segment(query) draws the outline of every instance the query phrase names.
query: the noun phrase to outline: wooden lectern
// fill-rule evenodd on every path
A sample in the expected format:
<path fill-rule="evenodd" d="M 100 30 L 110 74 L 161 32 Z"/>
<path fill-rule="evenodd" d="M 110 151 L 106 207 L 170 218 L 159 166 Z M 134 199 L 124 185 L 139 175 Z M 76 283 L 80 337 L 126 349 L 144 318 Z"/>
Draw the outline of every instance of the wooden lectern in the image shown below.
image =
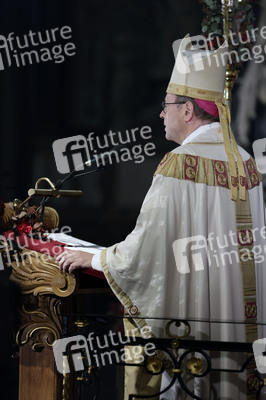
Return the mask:
<path fill-rule="evenodd" d="M 47 262 L 40 261 L 39 252 L 22 250 L 23 261 L 18 265 L 13 261 L 11 278 L 19 287 L 21 291 L 21 304 L 18 311 L 19 317 L 19 328 L 16 334 L 16 342 L 20 348 L 19 359 L 19 400 L 60 400 L 73 399 L 72 394 L 74 390 L 72 387 L 74 383 L 69 381 L 70 377 L 57 373 L 52 346 L 54 341 L 61 338 L 63 329 L 62 322 L 62 312 L 83 312 L 82 295 L 90 293 L 110 292 L 110 288 L 105 280 L 81 273 L 71 276 L 61 272 L 55 259 L 47 255 Z"/>
<path fill-rule="evenodd" d="M 69 400 L 74 399 L 74 383 L 70 379 L 69 374 L 63 375 L 57 372 L 52 346 L 53 342 L 58 339 L 62 338 L 63 327 L 62 313 L 69 312 L 83 313 L 82 295 L 89 293 L 111 292 L 106 280 L 78 272 L 74 277 L 64 273 L 59 269 L 56 259 L 49 255 L 24 248 L 15 257 L 11 257 L 9 265 L 12 269 L 11 280 L 19 287 L 21 294 L 21 300 L 18 312 L 18 329 L 16 333 L 16 342 L 20 349 L 19 356 L 19 400 Z M 5 248 L 6 255 L 9 249 Z"/>

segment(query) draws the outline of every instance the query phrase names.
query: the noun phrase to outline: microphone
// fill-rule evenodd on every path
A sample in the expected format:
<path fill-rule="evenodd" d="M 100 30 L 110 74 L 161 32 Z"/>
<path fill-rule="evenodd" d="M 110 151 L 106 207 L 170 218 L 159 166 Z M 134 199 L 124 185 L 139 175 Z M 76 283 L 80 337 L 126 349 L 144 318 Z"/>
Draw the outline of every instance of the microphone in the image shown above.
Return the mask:
<path fill-rule="evenodd" d="M 91 171 L 76 174 L 78 167 L 74 168 L 64 179 L 60 179 L 54 184 L 47 178 L 43 178 L 39 179 L 36 183 L 35 188 L 29 189 L 28 193 L 29 197 L 28 199 L 33 196 L 45 196 L 41 202 L 36 212 L 48 201 L 49 197 L 77 197 L 82 195 L 82 191 L 76 190 L 60 190 L 64 183 L 72 178 L 80 177 L 81 176 L 91 174 L 95 172 L 102 172 L 105 166 L 111 164 L 114 157 L 115 157 L 117 162 L 118 152 L 122 149 L 128 149 L 128 150 L 138 143 L 137 142 L 131 143 L 126 146 L 120 144 L 107 149 L 103 152 L 93 156 L 93 158 L 88 160 L 84 163 L 79 166 L 88 167 L 90 167 L 96 164 L 97 168 Z M 52 189 L 39 189 L 38 185 L 41 180 L 47 180 L 51 188 Z"/>
<path fill-rule="evenodd" d="M 79 197 L 83 194 L 81 190 L 62 190 L 50 189 L 46 189 L 30 188 L 28 191 L 29 198 L 30 197 L 34 196 L 49 197 L 53 197 L 57 198 L 62 197 Z"/>

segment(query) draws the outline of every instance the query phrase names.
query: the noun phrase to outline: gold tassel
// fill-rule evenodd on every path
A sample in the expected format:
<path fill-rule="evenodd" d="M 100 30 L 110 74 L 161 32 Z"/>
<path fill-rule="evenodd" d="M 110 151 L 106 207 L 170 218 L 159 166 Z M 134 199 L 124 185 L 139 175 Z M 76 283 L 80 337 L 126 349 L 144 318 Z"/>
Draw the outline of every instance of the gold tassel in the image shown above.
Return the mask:
<path fill-rule="evenodd" d="M 228 121 L 230 133 L 232 147 L 234 152 L 234 154 L 237 160 L 238 177 L 239 187 L 239 199 L 245 201 L 246 199 L 246 177 L 243 160 L 240 154 L 234 135 L 231 128 L 231 115 L 230 110 L 228 105 L 226 105 L 227 111 Z"/>
<path fill-rule="evenodd" d="M 227 107 L 229 107 L 222 103 L 216 102 L 219 112 L 220 121 L 222 129 L 224 141 L 224 144 L 229 163 L 229 167 L 231 178 L 231 198 L 233 201 L 237 201 L 238 197 L 238 181 L 236 163 L 233 150 L 228 127 L 229 125 Z"/>

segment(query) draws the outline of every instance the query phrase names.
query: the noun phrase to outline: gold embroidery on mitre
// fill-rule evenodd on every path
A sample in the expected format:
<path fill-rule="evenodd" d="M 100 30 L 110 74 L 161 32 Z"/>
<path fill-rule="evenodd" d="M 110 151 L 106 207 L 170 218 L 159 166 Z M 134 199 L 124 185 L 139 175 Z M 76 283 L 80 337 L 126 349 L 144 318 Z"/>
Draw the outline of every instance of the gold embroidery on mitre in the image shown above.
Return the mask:
<path fill-rule="evenodd" d="M 213 101 L 222 102 L 223 98 L 223 93 L 214 91 L 199 89 L 192 87 L 185 86 L 178 84 L 173 83 L 169 83 L 168 87 L 166 91 L 168 93 L 172 94 L 185 96 L 199 99 Z"/>

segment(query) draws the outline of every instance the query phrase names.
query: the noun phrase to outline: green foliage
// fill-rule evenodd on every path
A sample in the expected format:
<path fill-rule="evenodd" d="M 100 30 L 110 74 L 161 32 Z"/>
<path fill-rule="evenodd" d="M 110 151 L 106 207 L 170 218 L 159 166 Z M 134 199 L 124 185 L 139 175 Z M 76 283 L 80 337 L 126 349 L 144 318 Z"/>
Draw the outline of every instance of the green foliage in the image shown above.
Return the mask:
<path fill-rule="evenodd" d="M 230 16 L 232 24 L 232 33 L 236 35 L 239 39 L 238 43 L 229 43 L 231 50 L 240 52 L 244 48 L 251 48 L 253 44 L 245 40 L 247 37 L 247 31 L 251 32 L 254 27 L 255 18 L 253 13 L 252 0 L 243 0 L 239 3 L 237 2 L 230 11 Z M 220 0 L 198 0 L 202 4 L 203 12 L 203 19 L 201 24 L 202 28 L 202 33 L 208 38 L 209 36 L 216 39 L 212 39 L 209 43 L 211 49 L 217 48 L 219 43 L 221 43 L 221 38 L 223 35 L 223 26 L 222 1 Z M 241 66 L 234 64 L 237 68 Z M 220 39 L 217 41 L 217 37 Z"/>

